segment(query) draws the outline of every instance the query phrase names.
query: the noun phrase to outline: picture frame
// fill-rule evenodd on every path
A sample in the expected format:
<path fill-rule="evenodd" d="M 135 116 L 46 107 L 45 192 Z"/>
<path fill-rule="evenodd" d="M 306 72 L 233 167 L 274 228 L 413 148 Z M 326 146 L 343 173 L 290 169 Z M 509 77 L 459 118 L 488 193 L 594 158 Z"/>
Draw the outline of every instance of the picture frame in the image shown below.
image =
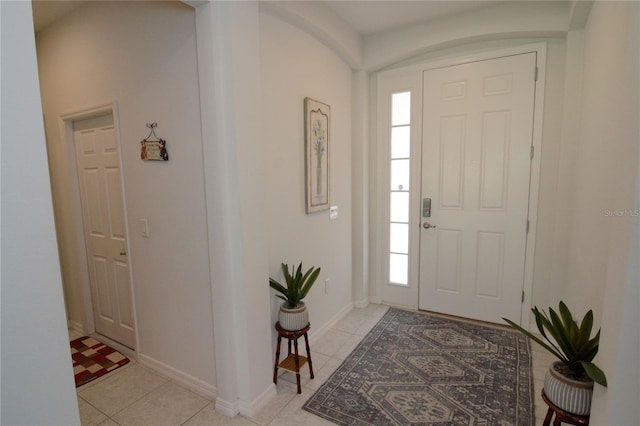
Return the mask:
<path fill-rule="evenodd" d="M 306 201 L 305 205 L 307 214 L 329 209 L 330 203 L 330 135 L 331 115 L 330 106 L 326 104 L 307 97 L 304 99 L 305 161 Z"/>
<path fill-rule="evenodd" d="M 151 141 L 145 139 L 140 142 L 141 144 L 141 159 L 144 161 L 168 161 L 169 157 L 166 148 L 166 141 L 162 139 Z"/>

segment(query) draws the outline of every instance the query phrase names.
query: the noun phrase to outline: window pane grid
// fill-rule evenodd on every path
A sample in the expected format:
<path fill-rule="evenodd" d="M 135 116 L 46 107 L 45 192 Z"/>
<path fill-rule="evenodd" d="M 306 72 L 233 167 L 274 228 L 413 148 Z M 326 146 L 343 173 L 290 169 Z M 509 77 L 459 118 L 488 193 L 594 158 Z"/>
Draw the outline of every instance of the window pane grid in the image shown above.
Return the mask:
<path fill-rule="evenodd" d="M 410 157 L 410 125 L 404 125 L 400 126 L 392 126 L 391 133 L 391 159 L 405 159 Z"/>
<path fill-rule="evenodd" d="M 408 286 L 409 229 L 410 181 L 410 144 L 411 124 L 410 120 L 411 92 L 402 92 L 392 94 L 390 148 L 390 193 L 389 200 L 390 204 L 389 237 L 389 279 L 391 283 Z"/>

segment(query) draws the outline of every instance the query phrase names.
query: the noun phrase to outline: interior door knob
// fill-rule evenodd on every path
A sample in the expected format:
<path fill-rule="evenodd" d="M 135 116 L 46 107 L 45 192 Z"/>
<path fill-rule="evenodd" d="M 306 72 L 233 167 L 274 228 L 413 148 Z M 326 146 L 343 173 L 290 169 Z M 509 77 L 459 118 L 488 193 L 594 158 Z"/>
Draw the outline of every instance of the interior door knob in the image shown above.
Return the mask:
<path fill-rule="evenodd" d="M 120 252 L 121 257 L 122 256 L 126 255 L 126 252 Z"/>
<path fill-rule="evenodd" d="M 436 226 L 434 225 L 429 224 L 431 223 L 425 222 L 423 224 L 423 228 L 428 229 L 432 228 L 436 228 Z"/>

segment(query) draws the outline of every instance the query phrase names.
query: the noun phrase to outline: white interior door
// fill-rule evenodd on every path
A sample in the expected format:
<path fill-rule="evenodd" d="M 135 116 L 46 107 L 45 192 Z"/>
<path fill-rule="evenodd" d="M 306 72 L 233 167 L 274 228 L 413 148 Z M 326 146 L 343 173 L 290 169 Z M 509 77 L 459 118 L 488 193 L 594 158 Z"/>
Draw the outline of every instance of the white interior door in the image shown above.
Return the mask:
<path fill-rule="evenodd" d="M 116 131 L 112 114 L 109 114 L 74 122 L 74 136 L 83 214 L 84 229 L 87 252 L 95 325 L 97 332 L 131 348 L 135 346 L 133 311 L 129 266 L 127 255 L 127 240 L 120 163 Z"/>
<path fill-rule="evenodd" d="M 502 322 L 502 317 L 520 320 L 523 293 L 533 127 L 536 57 L 535 52 L 425 71 L 423 78 L 423 102 L 422 199 L 431 198 L 431 217 L 423 217 L 420 229 L 420 265 L 419 308 L 427 310 L 493 322 Z"/>

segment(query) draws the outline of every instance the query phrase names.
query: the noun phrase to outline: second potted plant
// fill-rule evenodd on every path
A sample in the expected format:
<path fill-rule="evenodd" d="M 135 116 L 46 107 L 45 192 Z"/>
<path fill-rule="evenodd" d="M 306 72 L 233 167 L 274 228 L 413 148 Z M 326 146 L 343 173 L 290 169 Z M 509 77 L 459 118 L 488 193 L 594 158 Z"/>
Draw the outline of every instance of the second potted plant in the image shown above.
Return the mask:
<path fill-rule="evenodd" d="M 303 274 L 301 262 L 295 270 L 292 267 L 291 273 L 287 264 L 282 263 L 281 267 L 285 281 L 284 285 L 270 277 L 269 280 L 269 285 L 277 292 L 276 296 L 284 301 L 280 306 L 279 317 L 280 326 L 285 330 L 294 331 L 303 329 L 308 323 L 308 312 L 305 303 L 302 302 L 317 279 L 320 273 L 321 269 L 312 267 Z"/>
<path fill-rule="evenodd" d="M 561 409 L 574 414 L 587 416 L 590 412 L 593 388 L 594 382 L 607 387 L 607 380 L 604 372 L 592 362 L 599 349 L 600 330 L 593 338 L 590 337 L 593 325 L 593 312 L 589 310 L 579 325 L 565 304 L 561 301 L 559 305 L 559 314 L 549 307 L 549 316 L 536 307 L 532 308 L 536 321 L 537 327 L 546 343 L 538 337 L 509 319 L 503 318 L 510 326 L 518 330 L 540 345 L 560 360 L 551 365 L 545 378 L 544 392 L 549 400 Z"/>

